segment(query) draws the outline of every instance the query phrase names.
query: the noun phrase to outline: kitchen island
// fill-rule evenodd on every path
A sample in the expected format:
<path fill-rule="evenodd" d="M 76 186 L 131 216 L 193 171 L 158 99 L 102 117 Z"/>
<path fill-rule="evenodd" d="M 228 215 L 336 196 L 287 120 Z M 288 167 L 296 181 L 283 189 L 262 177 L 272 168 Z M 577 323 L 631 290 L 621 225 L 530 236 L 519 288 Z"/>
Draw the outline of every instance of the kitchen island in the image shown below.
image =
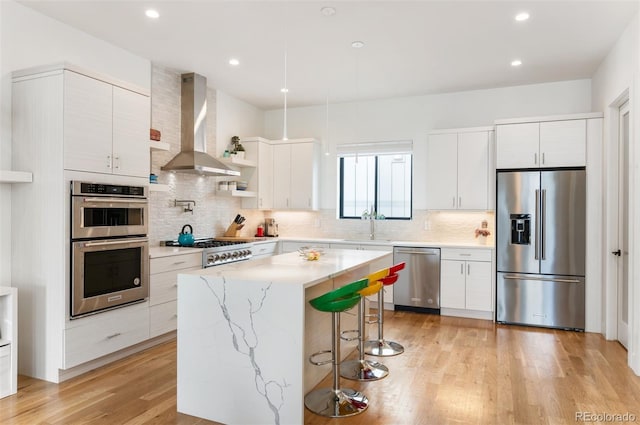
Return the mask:
<path fill-rule="evenodd" d="M 390 262 L 391 252 L 328 249 L 315 261 L 306 261 L 295 252 L 251 261 L 234 263 L 178 275 L 178 350 L 177 407 L 179 412 L 227 424 L 302 424 L 304 416 L 304 395 L 330 372 L 330 364 L 320 367 L 311 365 L 307 359 L 314 352 L 331 348 L 331 315 L 317 311 L 308 305 L 308 300 L 360 278 Z M 342 329 L 357 328 L 355 316 L 343 315 Z M 342 352 L 344 358 L 352 350 L 347 347 Z"/>

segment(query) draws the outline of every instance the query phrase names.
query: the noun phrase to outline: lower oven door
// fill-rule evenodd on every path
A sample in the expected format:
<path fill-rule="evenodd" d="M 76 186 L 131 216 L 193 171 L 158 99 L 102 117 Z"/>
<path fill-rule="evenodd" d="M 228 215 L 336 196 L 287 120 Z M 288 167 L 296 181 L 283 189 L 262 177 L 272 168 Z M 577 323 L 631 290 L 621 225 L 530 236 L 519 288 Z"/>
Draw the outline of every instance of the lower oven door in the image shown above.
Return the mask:
<path fill-rule="evenodd" d="M 72 318 L 129 303 L 143 300 L 149 296 L 149 265 L 148 238 L 124 238 L 120 239 L 81 241 L 72 243 L 71 314 Z"/>

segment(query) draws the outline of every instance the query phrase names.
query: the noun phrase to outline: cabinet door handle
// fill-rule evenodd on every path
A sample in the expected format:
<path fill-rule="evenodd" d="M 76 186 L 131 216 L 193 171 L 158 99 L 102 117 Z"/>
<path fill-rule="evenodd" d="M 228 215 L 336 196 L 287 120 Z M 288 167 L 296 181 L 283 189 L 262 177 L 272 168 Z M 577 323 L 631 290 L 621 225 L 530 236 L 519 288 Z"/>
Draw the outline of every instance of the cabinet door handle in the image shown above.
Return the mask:
<path fill-rule="evenodd" d="M 534 164 L 536 165 L 538 164 L 537 153 L 534 153 Z"/>
<path fill-rule="evenodd" d="M 120 159 L 119 155 L 114 157 L 114 167 L 115 169 L 119 169 L 119 159 Z"/>
<path fill-rule="evenodd" d="M 179 262 L 174 262 L 173 265 L 177 265 L 185 263 L 187 261 L 177 261 Z"/>
<path fill-rule="evenodd" d="M 259 198 L 259 206 L 262 207 L 262 202 L 263 204 L 262 198 Z"/>
<path fill-rule="evenodd" d="M 111 157 L 109 154 L 107 157 L 107 168 L 110 169 L 112 165 Z"/>
<path fill-rule="evenodd" d="M 121 334 L 122 333 L 118 332 L 107 336 L 106 339 L 112 339 L 121 335 Z"/>
<path fill-rule="evenodd" d="M 458 207 L 461 207 L 462 205 L 461 197 L 459 197 Z"/>
<path fill-rule="evenodd" d="M 454 207 L 455 209 L 456 203 L 455 195 L 452 199 L 452 207 Z"/>
<path fill-rule="evenodd" d="M 542 156 L 542 163 L 544 166 L 545 162 L 545 154 L 543 151 Z"/>
<path fill-rule="evenodd" d="M 460 273 L 463 274 L 464 274 L 464 265 L 462 262 L 460 265 L 460 270 L 461 268 Z"/>
<path fill-rule="evenodd" d="M 470 264 L 467 264 L 467 275 L 470 275 Z"/>

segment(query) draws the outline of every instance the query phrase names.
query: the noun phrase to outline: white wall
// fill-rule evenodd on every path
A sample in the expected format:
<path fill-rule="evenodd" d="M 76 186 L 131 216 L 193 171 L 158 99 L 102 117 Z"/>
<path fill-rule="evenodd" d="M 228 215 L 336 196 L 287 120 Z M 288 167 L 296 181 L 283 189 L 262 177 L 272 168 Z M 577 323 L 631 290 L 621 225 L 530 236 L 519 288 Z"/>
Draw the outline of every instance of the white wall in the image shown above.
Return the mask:
<path fill-rule="evenodd" d="M 608 253 L 619 248 L 616 227 L 617 201 L 617 166 L 618 108 L 621 100 L 628 96 L 631 114 L 630 151 L 630 167 L 629 230 L 630 246 L 629 259 L 630 267 L 629 342 L 629 363 L 636 373 L 640 375 L 640 311 L 637 307 L 640 303 L 640 250 L 637 245 L 640 240 L 640 197 L 634 189 L 638 187 L 640 176 L 638 169 L 640 161 L 640 131 L 640 95 L 639 91 L 640 59 L 640 16 L 635 17 L 594 74 L 592 81 L 593 107 L 604 111 L 604 141 L 602 149 L 603 179 L 604 190 L 602 228 L 604 235 L 603 264 L 602 279 L 604 283 L 603 304 L 603 315 L 605 335 L 608 339 L 617 339 L 617 302 L 616 269 L 618 260 Z"/>
<path fill-rule="evenodd" d="M 150 89 L 150 62 L 147 60 L 45 16 L 10 0 L 1 0 L 0 5 L 0 169 L 9 169 L 11 165 L 11 72 L 19 69 L 65 61 L 122 80 Z M 11 259 L 11 226 L 10 213 L 11 209 L 10 184 L 0 184 L 0 285 L 10 285 L 11 279 L 10 263 Z"/>
<path fill-rule="evenodd" d="M 426 180 L 425 168 L 418 166 L 426 160 L 425 145 L 430 130 L 439 129 L 483 126 L 492 125 L 495 119 L 586 112 L 591 111 L 591 80 L 571 81 L 423 96 L 418 96 L 356 103 L 329 104 L 328 148 L 331 155 L 322 157 L 321 178 L 323 189 L 320 204 L 322 209 L 334 209 L 337 203 L 332 189 L 336 184 L 336 168 L 335 145 L 363 141 L 404 140 L 410 139 L 414 141 L 414 186 L 420 187 L 419 182 Z M 327 144 L 326 107 L 322 106 L 288 109 L 288 138 L 313 137 L 323 141 L 324 150 Z M 283 126 L 282 109 L 266 112 L 264 137 L 271 139 L 281 139 Z M 414 198 L 414 209 L 426 209 L 426 200 L 422 191 L 417 191 Z"/>
<path fill-rule="evenodd" d="M 217 152 L 217 156 L 221 156 L 225 149 L 229 148 L 231 138 L 236 135 L 241 137 L 258 136 L 262 135 L 264 131 L 264 111 L 256 107 L 231 96 L 217 89 L 216 96 L 216 111 L 217 123 L 216 136 L 217 144 L 216 148 Z"/>

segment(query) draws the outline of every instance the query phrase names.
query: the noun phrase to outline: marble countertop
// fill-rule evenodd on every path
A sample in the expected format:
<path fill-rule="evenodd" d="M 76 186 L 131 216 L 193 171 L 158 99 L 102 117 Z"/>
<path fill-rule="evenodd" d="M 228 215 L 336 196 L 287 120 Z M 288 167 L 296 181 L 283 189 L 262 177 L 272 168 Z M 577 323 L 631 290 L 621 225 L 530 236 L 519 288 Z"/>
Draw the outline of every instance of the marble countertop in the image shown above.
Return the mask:
<path fill-rule="evenodd" d="M 163 257 L 179 255 L 196 253 L 200 253 L 204 250 L 202 248 L 182 247 L 172 247 L 160 246 L 156 247 L 149 247 L 149 258 L 159 258 Z"/>
<path fill-rule="evenodd" d="M 250 261 L 239 262 L 208 268 L 186 273 L 202 276 L 218 276 L 238 282 L 272 282 L 280 284 L 300 285 L 305 288 L 327 280 L 354 269 L 372 261 L 392 255 L 392 252 L 378 251 L 331 249 L 325 249 L 318 260 L 307 261 L 296 252 L 273 256 Z"/>

